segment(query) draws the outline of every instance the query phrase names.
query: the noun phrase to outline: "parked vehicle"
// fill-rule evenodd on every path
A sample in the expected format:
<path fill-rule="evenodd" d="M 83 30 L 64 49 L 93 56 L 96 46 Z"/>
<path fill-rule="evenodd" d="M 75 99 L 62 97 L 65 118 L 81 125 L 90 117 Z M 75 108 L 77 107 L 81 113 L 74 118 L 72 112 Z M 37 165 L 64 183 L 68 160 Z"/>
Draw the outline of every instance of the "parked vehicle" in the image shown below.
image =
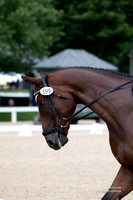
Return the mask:
<path fill-rule="evenodd" d="M 77 123 L 79 119 L 80 118 L 81 118 L 86 115 L 92 113 L 91 115 L 86 116 L 85 119 L 93 119 L 97 121 L 98 123 L 100 119 L 98 115 L 94 113 L 93 114 L 92 111 L 88 108 L 87 108 L 85 109 L 80 113 L 76 116 L 74 118 L 71 123 L 73 124 L 77 124 Z M 40 117 L 39 115 L 36 115 L 33 120 L 34 124 L 41 124 Z M 79 111 L 80 109 L 84 107 L 84 105 L 82 104 L 78 104 L 76 109 L 75 112 Z"/>
<path fill-rule="evenodd" d="M 88 119 L 95 119 L 98 123 L 99 119 L 99 116 L 93 112 L 92 111 L 91 109 L 87 108 L 84 109 L 84 110 L 77 115 L 76 115 L 72 121 L 72 124 L 76 124 L 79 120 L 80 118 L 83 119 L 81 118 Z M 82 104 L 78 104 L 76 109 L 75 112 L 77 112 L 85 106 Z M 86 116 L 85 118 L 83 117 Z"/>

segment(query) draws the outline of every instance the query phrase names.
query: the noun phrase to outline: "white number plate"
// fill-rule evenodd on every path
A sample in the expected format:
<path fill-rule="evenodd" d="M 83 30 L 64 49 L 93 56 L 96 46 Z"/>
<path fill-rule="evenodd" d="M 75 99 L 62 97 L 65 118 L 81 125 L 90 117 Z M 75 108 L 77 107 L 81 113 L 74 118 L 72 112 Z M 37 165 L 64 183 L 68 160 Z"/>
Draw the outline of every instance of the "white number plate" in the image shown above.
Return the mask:
<path fill-rule="evenodd" d="M 43 95 L 48 96 L 52 94 L 53 92 L 53 88 L 49 87 L 43 87 L 42 89 L 41 87 L 40 93 Z"/>

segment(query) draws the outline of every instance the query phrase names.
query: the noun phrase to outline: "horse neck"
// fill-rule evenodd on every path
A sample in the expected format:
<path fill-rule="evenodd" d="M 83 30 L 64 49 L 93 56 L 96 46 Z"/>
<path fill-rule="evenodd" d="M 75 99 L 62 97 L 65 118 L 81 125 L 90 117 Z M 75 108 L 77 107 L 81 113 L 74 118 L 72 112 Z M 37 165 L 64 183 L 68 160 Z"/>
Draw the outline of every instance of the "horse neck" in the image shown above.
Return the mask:
<path fill-rule="evenodd" d="M 88 104 L 88 102 L 92 101 L 93 100 L 103 93 L 109 90 L 114 87 L 115 87 L 124 82 L 128 79 L 127 78 L 116 74 L 115 73 L 113 74 L 110 72 L 103 70 L 98 70 L 90 68 L 85 69 L 83 68 L 73 68 L 70 72 L 68 76 L 69 77 L 68 81 L 68 85 L 69 83 L 73 89 L 76 96 L 78 97 L 79 103 Z"/>
<path fill-rule="evenodd" d="M 68 68 L 70 69 L 63 70 L 59 72 L 55 73 L 54 79 L 53 82 L 55 83 L 56 76 L 59 80 L 58 84 L 59 88 L 64 87 L 67 92 L 68 87 L 72 94 L 73 93 L 76 100 L 76 103 L 81 103 L 86 105 L 93 100 L 103 93 L 111 89 L 112 88 L 117 86 L 123 83 L 128 80 L 129 80 L 129 78 L 115 74 L 102 70 L 91 69 L 77 68 Z M 120 101 L 119 96 L 117 92 L 113 92 L 115 93 L 109 93 L 111 94 L 105 96 L 92 105 L 90 108 L 101 117 L 105 121 L 109 121 L 105 119 L 104 119 L 103 115 L 107 115 L 104 113 L 109 113 L 114 111 L 112 110 L 116 108 L 115 101 Z"/>

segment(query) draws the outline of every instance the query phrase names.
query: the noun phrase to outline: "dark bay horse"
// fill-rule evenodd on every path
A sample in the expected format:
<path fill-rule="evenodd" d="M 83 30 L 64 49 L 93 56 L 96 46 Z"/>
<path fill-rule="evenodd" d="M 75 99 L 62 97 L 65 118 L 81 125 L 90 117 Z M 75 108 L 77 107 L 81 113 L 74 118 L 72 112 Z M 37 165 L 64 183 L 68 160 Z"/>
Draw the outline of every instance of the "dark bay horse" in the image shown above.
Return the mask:
<path fill-rule="evenodd" d="M 43 130 L 43 134 L 49 146 L 54 149 L 57 150 L 66 144 L 68 140 L 67 136 L 70 125 L 71 119 L 76 107 L 76 104 L 80 103 L 87 105 L 105 121 L 107 125 L 109 131 L 109 135 L 111 150 L 115 157 L 121 165 L 120 169 L 109 190 L 104 196 L 101 200 L 120 200 L 126 195 L 133 190 L 133 132 L 132 128 L 133 118 L 133 96 L 132 91 L 133 81 L 133 77 L 124 75 L 118 73 L 110 72 L 105 70 L 101 70 L 90 68 L 78 68 L 74 67 L 70 68 L 46 75 L 41 78 L 22 77 L 24 81 L 25 81 L 34 86 L 34 90 L 40 114 L 42 125 Z M 118 88 L 107 93 L 106 92 L 122 84 L 122 86 Z M 97 99 L 100 95 L 105 93 L 107 94 Z M 92 104 L 88 104 L 89 102 L 93 102 Z"/>

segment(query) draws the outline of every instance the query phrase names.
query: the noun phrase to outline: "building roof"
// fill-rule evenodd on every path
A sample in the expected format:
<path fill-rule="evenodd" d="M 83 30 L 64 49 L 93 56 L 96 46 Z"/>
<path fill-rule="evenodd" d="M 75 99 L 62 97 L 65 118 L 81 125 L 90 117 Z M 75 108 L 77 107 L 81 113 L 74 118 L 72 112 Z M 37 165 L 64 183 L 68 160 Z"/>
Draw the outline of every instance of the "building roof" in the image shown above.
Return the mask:
<path fill-rule="evenodd" d="M 117 70 L 119 69 L 115 66 L 106 61 L 105 61 L 90 53 L 84 50 L 76 49 L 66 49 L 56 54 L 55 55 L 48 58 L 47 59 L 45 58 L 40 62 L 37 64 L 33 66 L 33 68 L 40 69 L 60 69 L 70 67 L 89 67 L 106 69 L 111 70 Z"/>

